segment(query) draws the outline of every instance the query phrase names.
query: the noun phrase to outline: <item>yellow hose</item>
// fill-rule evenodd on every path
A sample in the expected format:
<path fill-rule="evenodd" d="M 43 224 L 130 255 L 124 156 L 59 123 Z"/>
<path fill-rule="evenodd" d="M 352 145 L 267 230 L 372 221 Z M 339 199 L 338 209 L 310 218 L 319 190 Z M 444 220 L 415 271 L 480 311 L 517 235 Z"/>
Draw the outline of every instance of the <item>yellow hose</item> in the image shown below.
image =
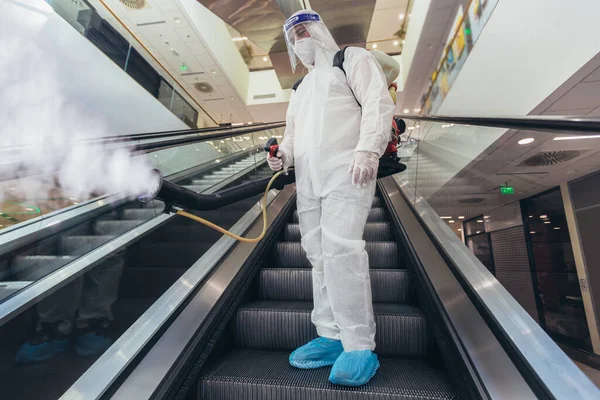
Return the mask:
<path fill-rule="evenodd" d="M 176 214 L 186 217 L 203 224 L 219 232 L 239 241 L 247 243 L 256 243 L 263 239 L 266 233 L 268 220 L 267 215 L 267 196 L 271 186 L 277 177 L 285 171 L 280 171 L 271 178 L 266 188 L 262 201 L 263 229 L 261 234 L 255 238 L 245 238 L 237 235 L 207 220 L 182 210 L 177 211 Z"/>

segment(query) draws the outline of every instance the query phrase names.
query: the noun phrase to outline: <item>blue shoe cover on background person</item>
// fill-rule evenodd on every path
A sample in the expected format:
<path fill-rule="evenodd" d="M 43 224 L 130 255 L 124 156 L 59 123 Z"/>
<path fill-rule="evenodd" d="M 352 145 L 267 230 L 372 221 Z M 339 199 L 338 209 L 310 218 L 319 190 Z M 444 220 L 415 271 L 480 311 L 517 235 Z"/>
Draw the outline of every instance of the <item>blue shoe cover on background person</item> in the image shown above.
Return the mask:
<path fill-rule="evenodd" d="M 66 339 L 52 340 L 47 340 L 39 343 L 31 342 L 27 342 L 22 345 L 15 356 L 15 362 L 19 365 L 27 365 L 48 360 L 58 354 L 67 350 L 71 340 L 64 338 Z"/>
<path fill-rule="evenodd" d="M 81 356 L 93 356 L 98 354 L 102 352 L 111 346 L 112 342 L 110 339 L 103 335 L 95 332 L 88 332 L 78 337 L 75 348 L 76 353 Z"/>
<path fill-rule="evenodd" d="M 360 386 L 366 384 L 375 374 L 380 365 L 376 354 L 369 350 L 361 350 L 357 351 L 345 352 L 338 357 L 333 366 L 329 378 L 330 382 L 334 384 L 346 386 Z"/>
<path fill-rule="evenodd" d="M 333 365 L 338 357 L 343 353 L 343 347 L 341 341 L 322 337 L 319 337 L 298 348 L 290 355 L 289 360 L 290 364 L 294 367 L 302 369 L 314 369 Z"/>

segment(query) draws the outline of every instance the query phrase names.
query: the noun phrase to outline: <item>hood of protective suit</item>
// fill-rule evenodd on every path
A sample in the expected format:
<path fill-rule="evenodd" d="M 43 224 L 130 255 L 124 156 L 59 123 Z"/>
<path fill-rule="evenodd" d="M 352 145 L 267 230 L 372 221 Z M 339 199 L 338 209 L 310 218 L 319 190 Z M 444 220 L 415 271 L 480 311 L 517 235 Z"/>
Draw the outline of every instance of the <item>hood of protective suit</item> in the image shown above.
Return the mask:
<path fill-rule="evenodd" d="M 307 68 L 314 68 L 316 62 L 328 53 L 334 53 L 340 50 L 334 39 L 322 20 L 318 13 L 311 10 L 302 10 L 297 12 L 287 19 L 284 25 L 284 35 L 292 69 L 294 73 L 296 68 L 301 63 Z"/>

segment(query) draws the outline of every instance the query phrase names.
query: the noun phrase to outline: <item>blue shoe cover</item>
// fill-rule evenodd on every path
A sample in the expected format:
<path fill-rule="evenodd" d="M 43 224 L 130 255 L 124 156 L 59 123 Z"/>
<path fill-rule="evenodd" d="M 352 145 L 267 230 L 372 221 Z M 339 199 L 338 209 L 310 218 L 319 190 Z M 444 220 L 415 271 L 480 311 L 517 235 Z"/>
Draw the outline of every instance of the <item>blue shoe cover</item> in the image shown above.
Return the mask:
<path fill-rule="evenodd" d="M 322 337 L 319 337 L 302 346 L 297 349 L 290 355 L 289 360 L 290 364 L 294 367 L 302 369 L 314 369 L 333 365 L 338 357 L 343 353 L 343 347 L 341 341 Z"/>
<path fill-rule="evenodd" d="M 98 354 L 102 352 L 111 346 L 112 342 L 109 338 L 94 332 L 89 332 L 78 337 L 75 348 L 76 353 L 81 356 L 93 356 Z"/>
<path fill-rule="evenodd" d="M 29 342 L 23 344 L 18 351 L 15 357 L 15 362 L 19 365 L 27 365 L 48 360 L 58 354 L 67 350 L 70 343 L 70 339 L 62 339 L 58 340 L 50 340 L 37 344 L 33 344 Z"/>
<path fill-rule="evenodd" d="M 330 382 L 334 384 L 346 386 L 361 386 L 367 383 L 375 374 L 380 365 L 376 354 L 369 350 L 361 350 L 357 351 L 345 352 L 338 357 L 333 366 L 329 378 Z"/>

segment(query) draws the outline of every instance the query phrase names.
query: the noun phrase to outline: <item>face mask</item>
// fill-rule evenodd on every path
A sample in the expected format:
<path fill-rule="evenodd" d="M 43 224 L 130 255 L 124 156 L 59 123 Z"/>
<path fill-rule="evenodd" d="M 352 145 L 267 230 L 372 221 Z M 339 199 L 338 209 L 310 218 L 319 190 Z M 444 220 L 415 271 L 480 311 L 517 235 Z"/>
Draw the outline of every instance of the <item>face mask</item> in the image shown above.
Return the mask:
<path fill-rule="evenodd" d="M 316 42 L 311 38 L 306 38 L 296 41 L 294 49 L 295 53 L 302 62 L 306 66 L 314 64 L 315 60 Z"/>

